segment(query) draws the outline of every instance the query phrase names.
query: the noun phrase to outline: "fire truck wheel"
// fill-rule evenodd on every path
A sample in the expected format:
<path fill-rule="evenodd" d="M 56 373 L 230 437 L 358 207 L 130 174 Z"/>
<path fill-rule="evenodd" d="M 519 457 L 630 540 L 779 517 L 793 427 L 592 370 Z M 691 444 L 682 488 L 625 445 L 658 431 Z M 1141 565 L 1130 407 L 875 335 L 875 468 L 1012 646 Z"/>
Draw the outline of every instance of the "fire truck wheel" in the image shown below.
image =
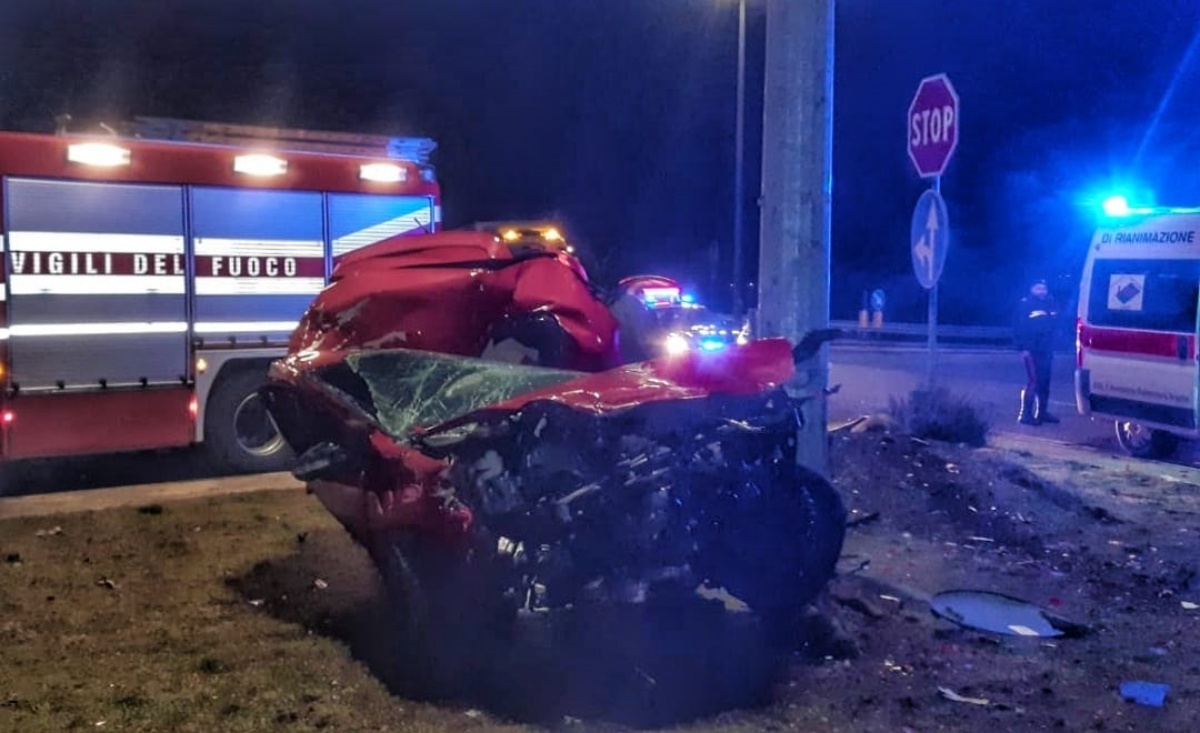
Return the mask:
<path fill-rule="evenodd" d="M 241 473 L 257 473 L 288 470 L 293 462 L 293 454 L 266 408 L 266 404 L 257 391 L 267 383 L 266 372 L 255 369 L 240 369 L 219 377 L 207 402 L 204 427 L 204 442 L 210 455 L 225 468 Z"/>
<path fill-rule="evenodd" d="M 1117 440 L 1123 449 L 1133 457 L 1148 459 L 1166 458 L 1173 454 L 1178 446 L 1178 437 L 1164 431 L 1148 428 L 1135 422 L 1125 421 L 1115 421 L 1114 426 Z"/>

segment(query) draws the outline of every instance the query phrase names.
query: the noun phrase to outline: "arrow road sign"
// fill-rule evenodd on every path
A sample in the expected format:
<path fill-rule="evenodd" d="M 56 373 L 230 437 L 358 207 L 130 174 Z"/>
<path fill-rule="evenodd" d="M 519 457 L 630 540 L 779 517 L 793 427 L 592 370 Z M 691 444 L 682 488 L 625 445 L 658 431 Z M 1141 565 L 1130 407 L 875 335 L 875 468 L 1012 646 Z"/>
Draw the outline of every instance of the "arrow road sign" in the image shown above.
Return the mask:
<path fill-rule="evenodd" d="M 881 289 L 875 289 L 870 296 L 870 302 L 871 310 L 876 312 L 884 310 L 885 300 L 885 292 Z"/>
<path fill-rule="evenodd" d="M 919 283 L 926 289 L 931 289 L 938 281 L 943 271 L 950 242 L 950 234 L 948 216 L 945 203 L 939 193 L 931 189 L 921 195 L 914 210 L 910 232 L 911 251 L 914 270 Z"/>

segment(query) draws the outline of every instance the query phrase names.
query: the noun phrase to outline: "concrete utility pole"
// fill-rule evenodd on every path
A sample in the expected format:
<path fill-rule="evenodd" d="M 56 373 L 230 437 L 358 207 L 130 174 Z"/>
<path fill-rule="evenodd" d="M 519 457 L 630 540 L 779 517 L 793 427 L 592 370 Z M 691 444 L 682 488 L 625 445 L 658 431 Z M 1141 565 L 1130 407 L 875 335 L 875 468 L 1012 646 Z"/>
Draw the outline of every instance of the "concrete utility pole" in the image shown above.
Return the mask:
<path fill-rule="evenodd" d="M 734 315 L 739 321 L 745 317 L 744 295 L 745 289 L 743 240 L 744 236 L 744 197 L 745 82 L 747 19 L 746 0 L 739 0 L 738 17 L 738 48 L 736 94 L 735 153 L 734 218 L 733 257 L 733 289 Z"/>
<path fill-rule="evenodd" d="M 764 108 L 762 197 L 758 309 L 758 334 L 786 338 L 795 343 L 808 331 L 828 327 L 829 313 L 834 34 L 834 0 L 767 0 L 766 65 Z M 827 412 L 823 393 L 828 381 L 828 347 L 807 363 L 799 365 L 795 383 L 788 389 L 797 395 L 814 396 L 803 408 L 807 429 L 802 432 L 796 461 L 824 474 L 828 468 Z"/>

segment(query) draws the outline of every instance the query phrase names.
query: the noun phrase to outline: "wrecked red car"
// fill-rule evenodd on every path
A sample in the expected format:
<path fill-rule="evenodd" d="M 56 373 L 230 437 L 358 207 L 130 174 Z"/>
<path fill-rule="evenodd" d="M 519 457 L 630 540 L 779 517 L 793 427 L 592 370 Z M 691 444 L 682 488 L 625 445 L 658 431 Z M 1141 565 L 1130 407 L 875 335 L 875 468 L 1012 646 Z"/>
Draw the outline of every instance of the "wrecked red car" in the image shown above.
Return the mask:
<path fill-rule="evenodd" d="M 666 358 L 630 362 L 639 338 L 629 292 L 610 303 L 591 286 L 578 262 L 561 251 L 516 251 L 486 232 L 448 232 L 386 241 L 346 256 L 302 320 L 285 358 L 275 363 L 263 395 L 279 428 L 298 456 L 295 472 L 373 557 L 413 635 L 428 637 L 428 624 L 467 619 L 480 626 L 585 603 L 628 603 L 691 594 L 700 586 L 721 587 L 763 614 L 804 607 L 832 577 L 844 536 L 845 512 L 838 494 L 824 478 L 795 465 L 793 458 L 800 421 L 796 402 L 784 389 L 797 360 L 811 354 L 831 334 L 814 334 L 795 347 L 783 340 L 760 340 L 717 352 L 693 351 Z"/>

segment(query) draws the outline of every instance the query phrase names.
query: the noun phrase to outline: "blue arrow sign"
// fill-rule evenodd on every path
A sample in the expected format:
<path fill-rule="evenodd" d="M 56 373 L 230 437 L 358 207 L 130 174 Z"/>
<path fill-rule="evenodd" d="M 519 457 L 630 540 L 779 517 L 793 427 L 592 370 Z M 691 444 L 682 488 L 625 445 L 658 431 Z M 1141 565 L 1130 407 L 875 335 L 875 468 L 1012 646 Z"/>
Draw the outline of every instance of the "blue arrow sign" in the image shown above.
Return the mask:
<path fill-rule="evenodd" d="M 931 189 L 924 192 L 919 199 L 914 209 L 910 233 L 910 244 L 914 271 L 921 286 L 927 289 L 932 289 L 939 279 L 943 271 L 950 242 L 950 231 L 946 205 L 939 193 Z"/>
<path fill-rule="evenodd" d="M 885 300 L 885 292 L 881 289 L 875 289 L 870 296 L 870 302 L 871 310 L 876 312 L 884 310 Z"/>

